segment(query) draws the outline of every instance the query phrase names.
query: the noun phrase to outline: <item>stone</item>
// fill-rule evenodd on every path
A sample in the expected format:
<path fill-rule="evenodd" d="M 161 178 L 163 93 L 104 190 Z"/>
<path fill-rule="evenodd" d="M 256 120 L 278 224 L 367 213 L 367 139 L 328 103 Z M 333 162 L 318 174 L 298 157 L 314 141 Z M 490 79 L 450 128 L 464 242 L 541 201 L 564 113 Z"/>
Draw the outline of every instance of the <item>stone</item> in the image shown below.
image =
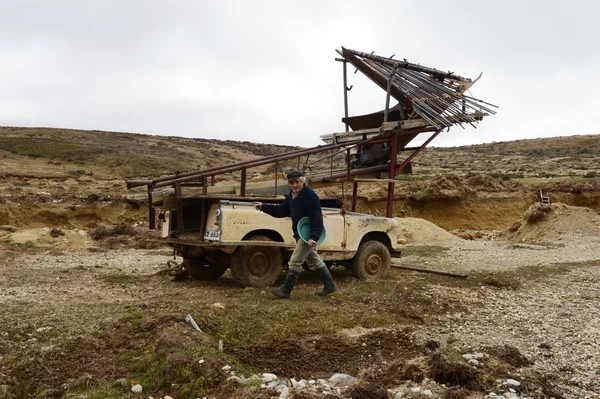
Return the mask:
<path fill-rule="evenodd" d="M 240 383 L 240 382 L 242 379 L 238 376 L 231 376 L 227 378 L 228 383 L 229 382 Z"/>
<path fill-rule="evenodd" d="M 279 398 L 282 399 L 288 398 L 287 397 L 289 392 L 289 388 L 287 386 L 285 387 L 284 387 L 280 394 Z"/>
<path fill-rule="evenodd" d="M 163 399 L 172 399 L 172 397 L 168 395 L 166 396 L 164 396 Z"/>
<path fill-rule="evenodd" d="M 349 375 L 340 373 L 337 373 L 333 375 L 333 376 L 329 378 L 329 382 L 330 382 L 337 385 L 346 385 L 346 386 L 354 384 L 357 380 L 353 377 Z"/>
<path fill-rule="evenodd" d="M 463 353 L 462 358 L 468 361 L 472 359 L 473 359 L 473 355 L 469 354 L 464 354 Z"/>
<path fill-rule="evenodd" d="M 421 395 L 428 396 L 432 396 L 433 394 L 434 393 L 430 390 L 428 389 L 421 391 Z"/>
<path fill-rule="evenodd" d="M 479 365 L 479 361 L 473 358 L 474 359 L 470 359 L 469 358 L 468 363 L 472 365 L 477 366 Z"/>
<path fill-rule="evenodd" d="M 506 384 L 508 385 L 517 386 L 517 387 L 521 385 L 522 384 L 518 381 L 510 378 L 506 380 Z"/>
<path fill-rule="evenodd" d="M 263 373 L 261 379 L 262 381 L 267 382 L 278 380 L 278 376 L 272 373 Z"/>
<path fill-rule="evenodd" d="M 222 370 L 227 371 L 231 370 L 231 366 L 227 365 L 226 365 L 222 367 Z"/>
<path fill-rule="evenodd" d="M 131 391 L 131 392 L 135 393 L 139 393 L 138 394 L 143 392 L 143 388 L 140 384 L 136 384 L 132 386 Z"/>
<path fill-rule="evenodd" d="M 304 378 L 296 383 L 295 388 L 300 389 L 305 388 L 307 384 L 307 382 Z"/>

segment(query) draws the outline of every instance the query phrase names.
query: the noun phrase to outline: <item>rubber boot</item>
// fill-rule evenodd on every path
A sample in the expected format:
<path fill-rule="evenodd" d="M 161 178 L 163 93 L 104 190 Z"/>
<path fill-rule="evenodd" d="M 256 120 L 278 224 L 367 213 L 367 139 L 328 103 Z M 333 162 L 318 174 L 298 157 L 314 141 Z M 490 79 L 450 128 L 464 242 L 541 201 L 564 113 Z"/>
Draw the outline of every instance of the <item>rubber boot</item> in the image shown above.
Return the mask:
<path fill-rule="evenodd" d="M 270 292 L 277 297 L 281 299 L 289 298 L 292 290 L 296 283 L 298 278 L 297 276 L 290 272 L 288 272 L 286 278 L 282 287 L 278 289 L 270 289 Z"/>
<path fill-rule="evenodd" d="M 316 271 L 318 274 L 320 279 L 324 284 L 324 288 L 321 292 L 316 292 L 315 295 L 320 296 L 325 296 L 336 291 L 336 286 L 330 273 L 329 269 L 325 266 L 318 269 Z"/>

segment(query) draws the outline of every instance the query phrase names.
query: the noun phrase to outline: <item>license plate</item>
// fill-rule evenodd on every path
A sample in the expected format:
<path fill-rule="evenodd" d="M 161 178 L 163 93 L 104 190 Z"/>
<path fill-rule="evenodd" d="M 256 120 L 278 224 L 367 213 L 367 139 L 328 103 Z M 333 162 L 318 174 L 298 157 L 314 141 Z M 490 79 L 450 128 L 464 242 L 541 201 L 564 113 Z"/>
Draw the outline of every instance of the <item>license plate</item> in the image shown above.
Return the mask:
<path fill-rule="evenodd" d="M 207 240 L 211 240 L 216 241 L 220 240 L 221 231 L 205 231 L 204 235 L 204 239 Z"/>

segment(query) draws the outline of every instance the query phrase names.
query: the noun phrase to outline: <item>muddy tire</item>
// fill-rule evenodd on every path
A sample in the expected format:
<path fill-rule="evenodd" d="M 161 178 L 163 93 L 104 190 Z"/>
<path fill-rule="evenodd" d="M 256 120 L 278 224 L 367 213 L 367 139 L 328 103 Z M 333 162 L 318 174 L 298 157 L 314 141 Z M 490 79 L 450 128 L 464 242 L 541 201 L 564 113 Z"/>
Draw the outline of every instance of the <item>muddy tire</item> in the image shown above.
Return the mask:
<path fill-rule="evenodd" d="M 204 280 L 215 280 L 221 277 L 230 266 L 226 264 L 216 263 L 208 263 L 204 258 L 192 257 L 186 257 L 183 261 L 183 266 L 189 273 L 193 279 Z"/>
<path fill-rule="evenodd" d="M 277 247 L 253 245 L 251 246 L 239 246 L 232 255 L 230 268 L 234 279 L 240 284 L 244 286 L 261 287 L 270 286 L 274 284 L 281 274 L 283 269 L 281 264 L 283 264 L 281 250 Z M 262 236 L 250 236 L 246 240 L 257 241 L 271 241 L 268 237 Z"/>
<path fill-rule="evenodd" d="M 352 268 L 354 276 L 362 280 L 374 280 L 386 278 L 391 268 L 391 256 L 387 246 L 378 241 L 368 241 L 361 244 L 354 259 L 353 268 Z"/>

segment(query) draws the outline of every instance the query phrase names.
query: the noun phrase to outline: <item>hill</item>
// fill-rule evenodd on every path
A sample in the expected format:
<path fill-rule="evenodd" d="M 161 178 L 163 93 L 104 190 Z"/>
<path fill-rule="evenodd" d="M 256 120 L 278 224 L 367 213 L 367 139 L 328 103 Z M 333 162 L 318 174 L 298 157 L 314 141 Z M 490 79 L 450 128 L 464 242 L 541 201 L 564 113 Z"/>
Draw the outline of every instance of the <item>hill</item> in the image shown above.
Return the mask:
<path fill-rule="evenodd" d="M 394 214 L 425 218 L 447 229 L 506 229 L 534 202 L 539 189 L 550 192 L 553 200 L 594 209 L 600 208 L 600 135 L 588 135 L 513 141 L 449 148 L 428 148 L 415 158 L 411 175 L 399 175 L 395 191 Z M 0 186 L 5 200 L 49 205 L 53 202 L 88 201 L 95 198 L 141 202 L 145 200 L 145 189 L 127 190 L 123 180 L 130 178 L 149 178 L 181 171 L 197 170 L 284 152 L 300 148 L 278 145 L 197 138 L 168 137 L 130 133 L 41 128 L 0 127 Z M 364 183 L 359 186 L 358 210 L 379 215 L 385 214 L 386 185 Z M 322 195 L 348 200 L 348 190 L 335 187 L 322 190 Z M 0 224 L 25 223 L 8 211 L 0 212 Z M 269 172 L 268 167 L 256 172 Z"/>

